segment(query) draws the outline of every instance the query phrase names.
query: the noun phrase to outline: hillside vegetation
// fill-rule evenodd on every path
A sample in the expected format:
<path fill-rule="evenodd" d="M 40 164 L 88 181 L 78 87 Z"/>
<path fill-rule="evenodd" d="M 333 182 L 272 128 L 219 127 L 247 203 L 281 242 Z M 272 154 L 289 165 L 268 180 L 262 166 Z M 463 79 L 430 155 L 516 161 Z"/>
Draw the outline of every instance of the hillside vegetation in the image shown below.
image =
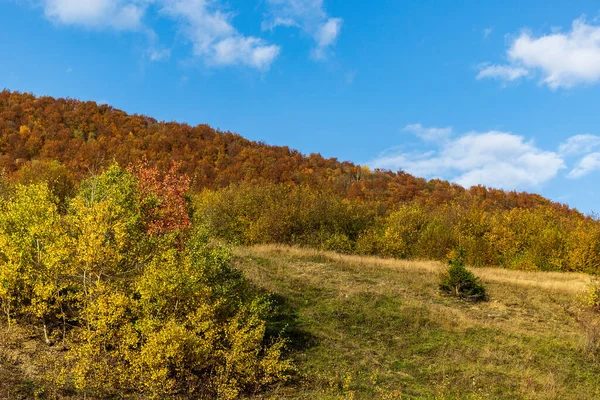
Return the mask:
<path fill-rule="evenodd" d="M 34 392 L 25 392 L 23 399 L 35 394 L 51 398 L 70 396 L 77 398 L 237 398 L 243 393 L 254 393 L 275 382 L 285 382 L 294 368 L 283 353 L 286 342 L 277 331 L 268 331 L 271 309 L 269 301 L 249 284 L 239 272 L 231 267 L 229 250 L 209 245 L 207 233 L 190 226 L 188 206 L 183 196 L 189 180 L 172 174 L 160 175 L 157 170 L 143 165 L 126 171 L 115 165 L 101 175 L 84 181 L 64 213 L 60 212 L 55 198 L 45 184 L 12 187 L 7 199 L 0 200 L 0 301 L 3 329 L 1 350 L 10 369 L 11 337 L 24 338 L 13 330 L 34 335 L 37 348 L 45 344 L 25 366 L 33 374 L 17 385 L 8 370 L 6 396 L 29 381 Z"/>
<path fill-rule="evenodd" d="M 443 264 L 429 261 L 407 261 L 343 255 L 337 253 L 271 245 L 252 247 L 239 247 L 234 250 L 234 264 L 257 288 L 270 293 L 275 310 L 272 329 L 283 329 L 297 370 L 290 381 L 274 386 L 264 393 L 247 394 L 250 398 L 275 399 L 516 399 L 597 399 L 600 385 L 600 354 L 598 348 L 600 333 L 596 315 L 582 309 L 578 298 L 591 278 L 584 274 L 510 271 L 505 269 L 481 268 L 476 270 L 489 290 L 490 302 L 467 303 L 440 294 L 437 288 Z M 39 387 L 36 378 L 38 360 L 44 355 L 61 355 L 60 351 L 36 341 L 26 329 L 4 326 L 1 332 L 6 341 L 0 348 L 1 394 L 13 393 L 15 398 L 29 398 Z"/>
<path fill-rule="evenodd" d="M 236 134 L 218 131 L 206 125 L 193 126 L 172 122 L 160 122 L 148 116 L 127 114 L 110 106 L 70 99 L 57 99 L 4 90 L 0 92 L 0 168 L 12 173 L 36 160 L 45 162 L 56 160 L 65 165 L 76 181 L 107 168 L 115 161 L 124 167 L 146 157 L 150 164 L 162 170 L 168 170 L 174 160 L 180 164 L 181 171 L 192 178 L 191 186 L 195 190 L 206 188 L 217 189 L 239 182 L 253 182 L 288 183 L 322 189 L 327 188 L 344 197 L 380 202 L 388 206 L 418 199 L 440 204 L 461 196 L 479 199 L 492 206 L 507 209 L 515 207 L 531 207 L 542 204 L 566 211 L 566 206 L 551 202 L 538 195 L 489 189 L 478 187 L 468 191 L 460 186 L 439 180 L 425 180 L 402 172 L 372 171 L 365 167 L 333 159 L 325 159 L 316 153 L 306 156 L 287 147 L 272 146 L 247 140 Z"/>
<path fill-rule="evenodd" d="M 450 251 L 463 247 L 469 264 L 478 266 L 497 265 L 513 269 L 555 271 L 581 271 L 595 274 L 600 271 L 600 224 L 592 218 L 535 194 L 508 192 L 479 186 L 468 189 L 440 180 L 427 181 L 402 172 L 372 171 L 365 167 L 315 155 L 305 156 L 294 150 L 249 141 L 236 134 L 216 131 L 204 124 L 194 127 L 184 124 L 159 122 L 149 117 L 127 114 L 110 106 L 76 100 L 34 96 L 5 90 L 0 93 L 0 169 L 5 172 L 0 187 L 12 184 L 47 183 L 61 212 L 65 212 L 81 181 L 105 170 L 116 162 L 124 168 L 143 160 L 163 173 L 177 164 L 177 173 L 187 175 L 197 221 L 214 235 L 230 242 L 248 244 L 285 243 L 359 254 L 378 255 L 406 259 L 419 258 L 443 260 Z"/>

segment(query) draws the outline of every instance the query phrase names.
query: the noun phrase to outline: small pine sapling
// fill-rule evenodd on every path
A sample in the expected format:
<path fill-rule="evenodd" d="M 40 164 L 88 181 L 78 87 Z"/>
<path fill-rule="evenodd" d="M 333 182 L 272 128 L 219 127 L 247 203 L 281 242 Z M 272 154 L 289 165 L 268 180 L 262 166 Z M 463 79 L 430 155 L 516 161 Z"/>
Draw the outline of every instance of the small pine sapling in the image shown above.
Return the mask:
<path fill-rule="evenodd" d="M 465 266 L 464 249 L 460 249 L 454 253 L 449 258 L 447 271 L 441 276 L 439 287 L 442 292 L 468 301 L 483 301 L 487 300 L 487 296 L 485 288 L 480 278 L 476 276 L 469 270 Z"/>

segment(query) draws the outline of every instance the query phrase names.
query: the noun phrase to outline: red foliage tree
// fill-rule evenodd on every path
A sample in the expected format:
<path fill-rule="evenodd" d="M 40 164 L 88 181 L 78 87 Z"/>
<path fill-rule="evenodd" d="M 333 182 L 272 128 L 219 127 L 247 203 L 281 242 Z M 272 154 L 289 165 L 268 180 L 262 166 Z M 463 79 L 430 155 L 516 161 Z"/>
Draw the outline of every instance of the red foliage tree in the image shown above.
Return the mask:
<path fill-rule="evenodd" d="M 190 179 L 189 175 L 179 173 L 180 167 L 179 163 L 174 162 L 168 172 L 161 174 L 158 168 L 149 166 L 148 162 L 145 160 L 128 169 L 137 177 L 141 197 L 142 213 L 149 234 L 161 235 L 188 228 L 191 224 L 189 213 L 189 205 L 185 197 L 190 188 Z"/>

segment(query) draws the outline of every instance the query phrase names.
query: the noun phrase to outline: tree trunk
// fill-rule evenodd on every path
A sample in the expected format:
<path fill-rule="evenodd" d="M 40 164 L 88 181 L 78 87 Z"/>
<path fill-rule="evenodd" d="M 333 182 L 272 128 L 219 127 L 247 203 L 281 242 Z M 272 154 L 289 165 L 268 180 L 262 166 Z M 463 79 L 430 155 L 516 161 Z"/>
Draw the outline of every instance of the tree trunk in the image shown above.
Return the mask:
<path fill-rule="evenodd" d="M 43 327 L 44 335 L 44 339 L 47 345 L 50 345 L 51 343 L 50 339 L 49 341 L 47 326 L 45 320 L 43 320 Z"/>

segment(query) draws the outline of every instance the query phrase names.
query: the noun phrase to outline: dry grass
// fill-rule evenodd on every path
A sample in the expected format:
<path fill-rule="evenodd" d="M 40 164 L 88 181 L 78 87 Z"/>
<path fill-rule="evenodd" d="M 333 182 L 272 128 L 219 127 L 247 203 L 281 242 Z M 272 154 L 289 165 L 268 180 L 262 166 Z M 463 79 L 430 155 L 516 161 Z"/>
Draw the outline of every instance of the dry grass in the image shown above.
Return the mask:
<path fill-rule="evenodd" d="M 9 327 L 4 324 L 0 324 L 0 399 L 30 399 L 35 395 L 38 388 L 34 382 L 39 374 L 39 369 L 36 365 L 36 360 L 40 354 L 45 353 L 44 345 L 36 337 L 26 330 L 18 326 L 14 326 Z"/>
<path fill-rule="evenodd" d="M 347 255 L 326 251 L 272 244 L 256 246 L 249 248 L 237 248 L 237 254 L 260 254 L 277 253 L 297 257 L 320 257 L 327 261 L 355 265 L 370 269 L 379 269 L 384 268 L 399 271 L 421 271 L 433 274 L 439 274 L 447 265 L 437 261 L 403 260 L 370 256 Z M 582 273 L 548 272 L 536 271 L 525 271 L 509 270 L 501 268 L 477 268 L 475 270 L 478 276 L 487 282 L 503 283 L 524 286 L 535 287 L 570 293 L 581 293 L 591 279 L 590 275 Z"/>
<path fill-rule="evenodd" d="M 278 390 L 272 398 L 467 398 L 600 399 L 600 365 L 590 350 L 589 326 L 582 326 L 577 295 L 591 278 L 583 274 L 512 271 L 492 268 L 473 269 L 486 284 L 491 297 L 490 302 L 475 304 L 465 303 L 441 295 L 437 289 L 439 274 L 445 267 L 442 263 L 426 261 L 408 261 L 344 255 L 329 252 L 274 245 L 235 249 L 238 265 L 253 282 L 283 299 L 297 312 L 300 327 L 313 338 L 315 344 L 299 351 L 296 355 L 302 375 L 296 386 Z"/>

